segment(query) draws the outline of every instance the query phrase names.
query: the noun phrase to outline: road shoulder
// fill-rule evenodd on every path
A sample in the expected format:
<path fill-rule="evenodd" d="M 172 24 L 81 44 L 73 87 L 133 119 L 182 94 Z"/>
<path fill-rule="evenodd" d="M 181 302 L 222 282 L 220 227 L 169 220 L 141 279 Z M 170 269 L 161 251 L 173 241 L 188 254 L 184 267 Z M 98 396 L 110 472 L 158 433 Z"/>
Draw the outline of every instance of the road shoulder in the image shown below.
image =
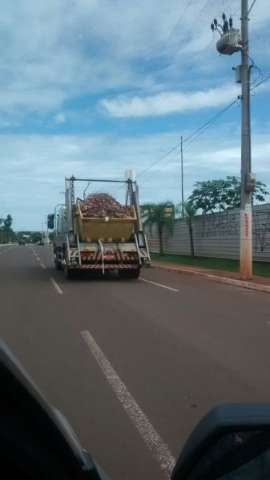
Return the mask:
<path fill-rule="evenodd" d="M 239 279 L 239 274 L 234 272 L 230 272 L 217 270 L 203 269 L 198 267 L 193 267 L 174 263 L 153 261 L 151 267 L 179 273 L 187 273 L 195 275 L 201 276 L 210 280 L 239 287 L 258 291 L 270 294 L 270 280 L 267 278 L 254 276 L 253 281 L 244 281 Z"/>

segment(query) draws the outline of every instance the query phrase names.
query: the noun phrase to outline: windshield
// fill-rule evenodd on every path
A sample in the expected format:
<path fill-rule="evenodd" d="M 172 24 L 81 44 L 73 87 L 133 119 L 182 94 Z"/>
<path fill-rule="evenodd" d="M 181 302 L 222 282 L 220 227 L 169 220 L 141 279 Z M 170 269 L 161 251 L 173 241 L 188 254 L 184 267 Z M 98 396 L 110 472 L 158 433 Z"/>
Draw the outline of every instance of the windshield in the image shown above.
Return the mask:
<path fill-rule="evenodd" d="M 1 1 L 0 112 L 0 335 L 29 373 L 51 404 L 55 405 L 70 421 L 82 444 L 114 479 L 169 478 L 177 455 L 195 424 L 211 407 L 228 402 L 260 402 L 269 399 L 270 185 L 269 98 L 270 76 L 269 37 L 270 13 L 268 0 L 143 0 L 46 0 Z"/>

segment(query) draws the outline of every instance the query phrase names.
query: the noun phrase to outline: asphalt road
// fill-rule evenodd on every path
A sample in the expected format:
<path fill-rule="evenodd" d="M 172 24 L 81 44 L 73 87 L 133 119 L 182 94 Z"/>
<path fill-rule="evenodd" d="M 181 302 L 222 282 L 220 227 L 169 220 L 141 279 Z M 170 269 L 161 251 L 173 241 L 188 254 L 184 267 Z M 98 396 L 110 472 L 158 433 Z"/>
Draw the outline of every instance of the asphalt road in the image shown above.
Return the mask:
<path fill-rule="evenodd" d="M 190 275 L 165 272 L 154 269 L 145 269 L 140 280 L 121 281 L 117 279 L 65 281 L 63 273 L 54 271 L 50 249 L 46 247 L 8 246 L 0 249 L 0 273 L 1 335 L 23 364 L 49 401 L 62 411 L 72 424 L 82 443 L 104 468 L 112 479 L 164 479 L 170 462 L 177 456 L 187 436 L 203 414 L 219 403 L 245 401 L 270 401 L 269 370 L 270 366 L 269 347 L 270 334 L 269 295 L 220 284 Z"/>

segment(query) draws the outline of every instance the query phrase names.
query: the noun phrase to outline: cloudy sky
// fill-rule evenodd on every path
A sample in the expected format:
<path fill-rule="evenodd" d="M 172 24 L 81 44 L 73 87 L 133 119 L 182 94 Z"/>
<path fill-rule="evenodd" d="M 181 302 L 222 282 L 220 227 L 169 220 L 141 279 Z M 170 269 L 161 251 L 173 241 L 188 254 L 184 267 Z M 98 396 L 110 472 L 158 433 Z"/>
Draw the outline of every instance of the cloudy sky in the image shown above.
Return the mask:
<path fill-rule="evenodd" d="M 63 201 L 64 177 L 71 175 L 122 178 L 126 169 L 132 168 L 137 172 L 142 201 L 174 200 L 180 202 L 180 188 L 179 147 L 159 162 L 170 149 L 178 144 L 181 134 L 185 139 L 239 95 L 239 87 L 235 84 L 232 67 L 240 63 L 240 55 L 219 56 L 215 48 L 216 36 L 210 31 L 210 24 L 214 16 L 220 17 L 223 11 L 234 16 L 235 26 L 239 26 L 240 0 L 117 0 L 11 0 L 0 0 L 1 9 L 0 30 L 1 66 L 0 83 L 0 163 L 0 217 L 9 213 L 13 214 L 15 229 L 40 229 L 46 214 L 53 210 L 54 205 Z M 185 194 L 189 195 L 196 180 L 218 178 L 240 173 L 240 106 L 236 104 L 202 135 L 184 144 L 185 168 Z M 259 179 L 270 185 L 269 163 L 270 159 L 269 110 L 270 81 L 253 91 L 252 100 L 253 154 L 253 170 Z M 251 80 L 255 83 L 270 72 L 269 30 L 270 18 L 269 0 L 257 0 L 250 16 L 250 55 L 255 63 Z"/>

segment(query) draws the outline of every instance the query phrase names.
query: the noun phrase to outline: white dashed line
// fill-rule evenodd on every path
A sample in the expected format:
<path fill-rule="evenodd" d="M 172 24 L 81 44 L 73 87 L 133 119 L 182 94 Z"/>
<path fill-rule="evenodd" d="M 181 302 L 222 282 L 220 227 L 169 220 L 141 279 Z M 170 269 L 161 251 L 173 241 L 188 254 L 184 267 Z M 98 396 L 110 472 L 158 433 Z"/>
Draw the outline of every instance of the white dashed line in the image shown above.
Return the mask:
<path fill-rule="evenodd" d="M 169 480 L 170 475 L 175 464 L 175 460 L 169 449 L 168 445 L 163 440 L 148 419 L 142 410 L 128 390 L 109 361 L 104 354 L 89 331 L 82 331 L 81 335 L 96 360 L 108 382 L 112 388 L 116 396 L 122 405 L 127 414 L 137 429 L 153 456 L 158 462 L 162 470 Z"/>
<path fill-rule="evenodd" d="M 43 264 L 45 263 L 40 262 L 40 264 L 41 268 L 45 270 L 46 268 L 47 267 Z"/>
<path fill-rule="evenodd" d="M 50 280 L 52 284 L 57 292 L 58 293 L 61 295 L 63 294 L 63 291 L 53 277 L 51 277 Z"/>
<path fill-rule="evenodd" d="M 140 277 L 140 280 L 146 283 L 152 284 L 153 285 L 159 287 L 175 292 L 179 292 L 179 290 L 169 286 L 152 281 L 148 280 L 144 278 Z"/>

